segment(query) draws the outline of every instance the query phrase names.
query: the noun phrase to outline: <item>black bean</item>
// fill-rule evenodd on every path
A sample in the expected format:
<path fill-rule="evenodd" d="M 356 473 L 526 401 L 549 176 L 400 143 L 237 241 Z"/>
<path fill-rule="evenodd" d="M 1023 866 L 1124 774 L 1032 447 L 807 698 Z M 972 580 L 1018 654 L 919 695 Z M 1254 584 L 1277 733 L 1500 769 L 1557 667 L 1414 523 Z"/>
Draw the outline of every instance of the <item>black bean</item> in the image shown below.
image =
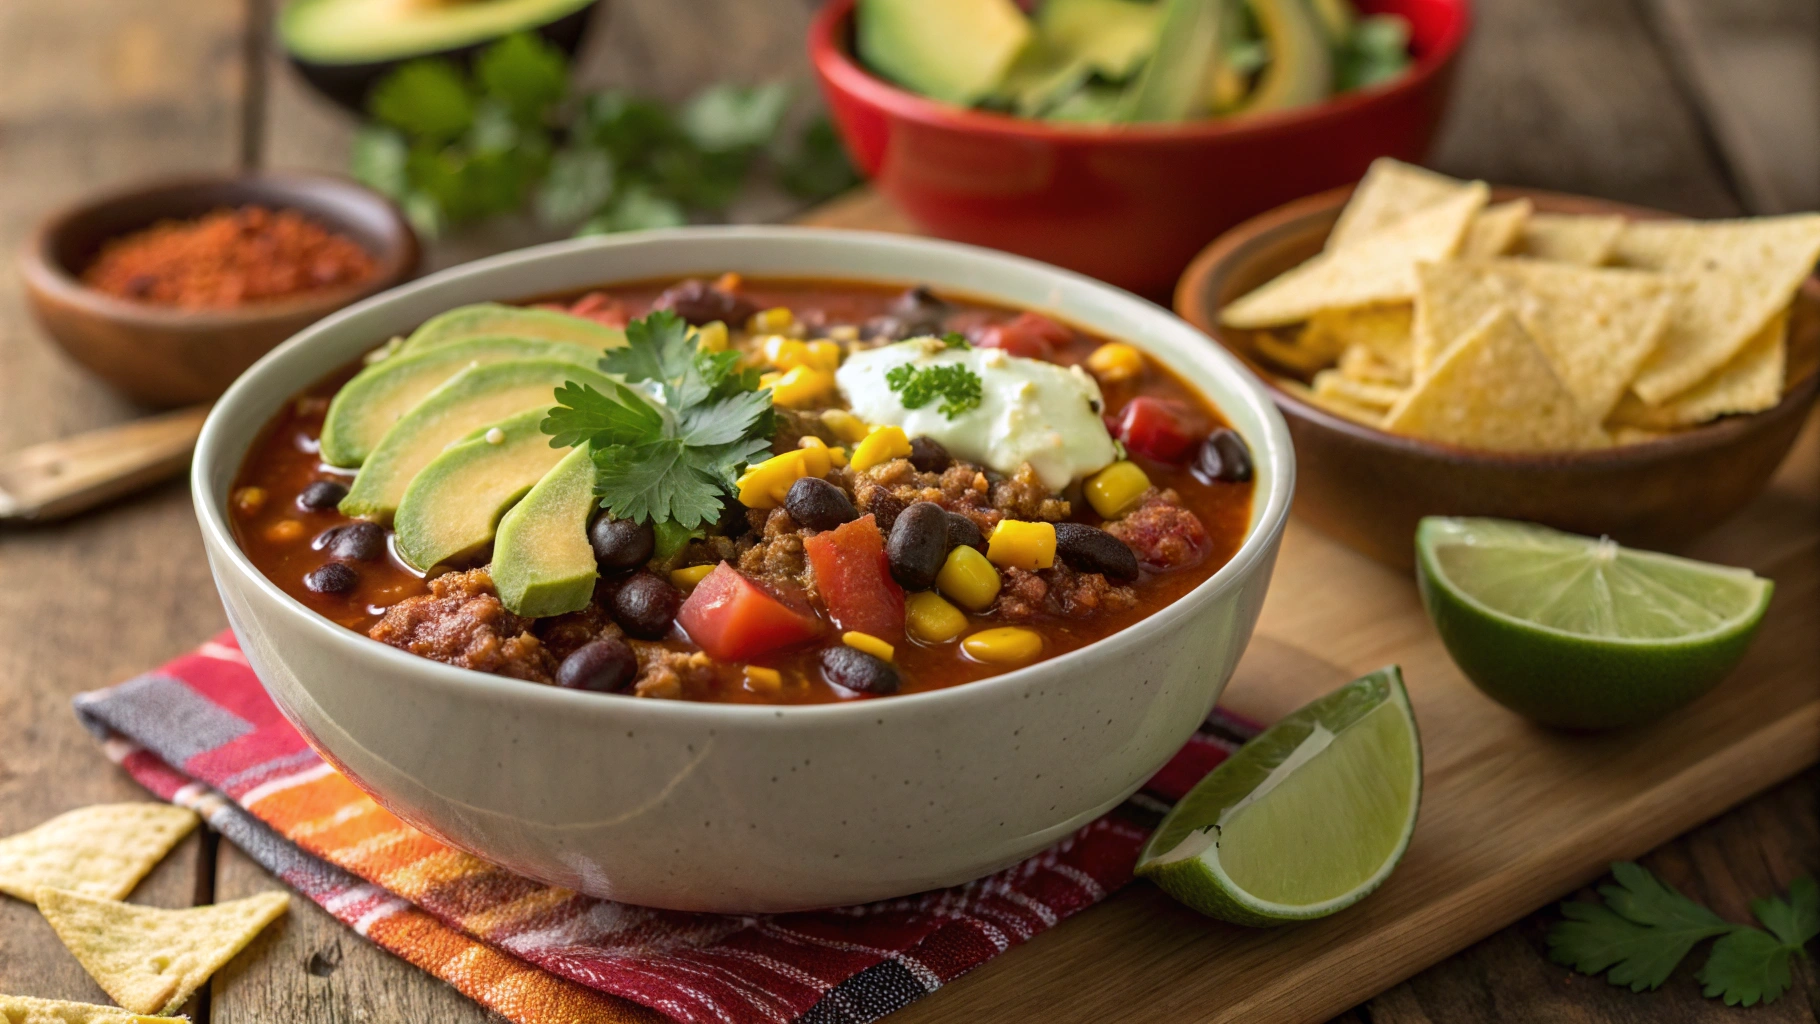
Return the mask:
<path fill-rule="evenodd" d="M 886 551 L 892 576 L 900 585 L 911 590 L 924 590 L 932 586 L 948 552 L 948 512 L 934 502 L 920 501 L 908 506 L 895 520 L 886 544 Z"/>
<path fill-rule="evenodd" d="M 884 533 L 889 533 L 894 526 L 896 520 L 905 509 L 905 503 L 883 486 L 873 486 L 866 492 L 867 496 L 860 511 L 874 516 L 877 527 Z"/>
<path fill-rule="evenodd" d="M 737 294 L 723 290 L 699 279 L 688 279 L 666 289 L 654 303 L 654 308 L 671 310 L 690 324 L 698 326 L 718 320 L 733 328 L 742 327 L 757 310 L 753 304 Z"/>
<path fill-rule="evenodd" d="M 653 574 L 642 572 L 631 577 L 618 587 L 612 598 L 612 616 L 627 633 L 639 638 L 651 640 L 661 639 L 669 633 L 676 614 L 684 598 L 676 588 Z"/>
<path fill-rule="evenodd" d="M 1206 482 L 1249 482 L 1254 476 L 1253 462 L 1248 446 L 1241 436 L 1231 429 L 1222 427 L 1214 430 L 1203 443 L 1197 455 L 1193 468 L 1196 475 Z"/>
<path fill-rule="evenodd" d="M 577 649 L 562 661 L 555 674 L 555 683 L 562 687 L 597 692 L 615 692 L 623 689 L 635 679 L 638 669 L 636 656 L 622 640 L 614 637 L 590 642 Z"/>
<path fill-rule="evenodd" d="M 316 537 L 312 543 L 314 549 L 324 551 L 332 558 L 339 560 L 368 561 L 378 558 L 385 550 L 386 530 L 373 522 L 356 521 L 331 528 Z"/>
<path fill-rule="evenodd" d="M 600 570 L 605 573 L 621 572 L 641 566 L 651 559 L 655 548 L 655 536 L 653 528 L 647 523 L 616 519 L 608 515 L 602 515 L 590 528 L 589 539 Z"/>
<path fill-rule="evenodd" d="M 947 469 L 951 463 L 950 455 L 940 443 L 926 436 L 918 436 L 910 440 L 911 453 L 908 459 L 918 472 L 940 473 Z"/>
<path fill-rule="evenodd" d="M 341 594 L 353 590 L 358 583 L 358 575 L 354 569 L 340 562 L 329 562 L 304 575 L 304 584 L 312 592 L 326 594 Z"/>
<path fill-rule="evenodd" d="M 901 688 L 901 680 L 898 672 L 892 665 L 874 656 L 848 646 L 843 645 L 826 648 L 821 652 L 820 663 L 824 677 L 830 683 L 850 690 L 877 695 L 895 694 Z"/>
<path fill-rule="evenodd" d="M 947 515 L 947 545 L 949 549 L 961 546 L 980 547 L 985 543 L 985 539 L 977 524 L 970 518 L 960 513 L 949 511 Z"/>
<path fill-rule="evenodd" d="M 721 512 L 718 518 L 718 525 L 723 535 L 729 538 L 740 538 L 752 528 L 747 514 L 748 509 L 733 498 L 723 498 Z"/>
<path fill-rule="evenodd" d="M 321 510 L 335 508 L 348 493 L 348 488 L 341 483 L 329 480 L 317 480 L 308 485 L 297 497 L 296 504 L 303 510 Z"/>
<path fill-rule="evenodd" d="M 1128 581 L 1138 578 L 1139 566 L 1135 553 L 1122 541 L 1101 529 L 1080 523 L 1057 523 L 1055 527 L 1057 553 L 1069 567 L 1084 573 L 1099 573 L 1113 580 Z"/>
<path fill-rule="evenodd" d="M 801 525 L 816 530 L 830 530 L 858 518 L 858 513 L 848 495 L 835 485 L 817 477 L 801 477 L 792 484 L 786 496 L 785 507 L 791 518 Z"/>
<path fill-rule="evenodd" d="M 917 285 L 900 294 L 891 304 L 890 313 L 901 319 L 919 334 L 937 334 L 951 309 L 948 303 L 939 298 L 924 285 Z"/>

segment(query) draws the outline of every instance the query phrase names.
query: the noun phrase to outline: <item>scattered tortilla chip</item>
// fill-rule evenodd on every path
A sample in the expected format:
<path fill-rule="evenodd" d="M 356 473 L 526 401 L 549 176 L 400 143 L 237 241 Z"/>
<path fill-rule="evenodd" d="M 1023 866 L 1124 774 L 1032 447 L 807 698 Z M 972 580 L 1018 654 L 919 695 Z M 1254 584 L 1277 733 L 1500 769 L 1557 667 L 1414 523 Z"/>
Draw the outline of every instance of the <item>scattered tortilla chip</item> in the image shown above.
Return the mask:
<path fill-rule="evenodd" d="M 1516 254 L 1538 260 L 1590 266 L 1600 266 L 1610 259 L 1627 219 L 1622 216 L 1580 216 L 1537 213 L 1531 216 L 1524 225 Z"/>
<path fill-rule="evenodd" d="M 1628 224 L 1619 237 L 1615 257 L 1621 264 L 1687 275 L 1690 289 L 1680 302 L 1658 349 L 1647 359 L 1632 387 L 1645 402 L 1658 405 L 1699 383 L 1734 357 L 1778 312 L 1787 307 L 1820 258 L 1820 213 L 1744 220 L 1695 222 L 1651 221 Z"/>
<path fill-rule="evenodd" d="M 190 810 L 163 803 L 141 802 L 92 806 L 64 813 L 26 832 L 0 839 L 0 891 L 29 902 L 38 888 L 47 887 L 72 890 L 92 897 L 123 899 L 150 870 L 200 822 L 198 816 Z"/>
<path fill-rule="evenodd" d="M 1328 238 L 1324 249 L 1331 251 L 1385 230 L 1415 213 L 1457 197 L 1469 184 L 1386 156 L 1374 161 L 1346 204 Z"/>
<path fill-rule="evenodd" d="M 1781 399 L 1785 382 L 1788 312 L 1781 312 L 1727 364 L 1692 388 L 1657 406 L 1650 406 L 1633 392 L 1627 394 L 1610 415 L 1614 425 L 1663 431 L 1697 425 L 1727 415 L 1759 412 L 1775 406 Z"/>
<path fill-rule="evenodd" d="M 1301 335 L 1302 342 L 1315 349 L 1331 351 L 1337 355 L 1354 346 L 1368 347 L 1387 363 L 1408 365 L 1412 358 L 1412 338 L 1413 306 L 1409 303 L 1371 305 L 1346 309 L 1323 310 L 1313 315 Z"/>
<path fill-rule="evenodd" d="M 1309 404 L 1326 410 L 1344 418 L 1375 428 L 1382 426 L 1383 410 L 1359 405 L 1337 397 L 1318 394 L 1299 381 L 1284 380 L 1276 382 L 1283 390 Z"/>
<path fill-rule="evenodd" d="M 1426 264 L 1419 268 L 1421 289 L 1418 301 L 1416 363 L 1418 378 L 1428 371 L 1444 350 L 1498 306 L 1510 308 L 1548 357 L 1552 367 L 1594 421 L 1602 420 L 1624 395 L 1638 371 L 1662 339 L 1677 298 L 1675 279 L 1654 272 L 1595 268 L 1520 260 L 1500 260 L 1477 263 L 1457 262 Z"/>
<path fill-rule="evenodd" d="M 1220 316 L 1227 325 L 1239 328 L 1265 328 L 1303 321 L 1322 310 L 1411 300 L 1416 290 L 1415 264 L 1449 258 L 1458 250 L 1472 217 L 1484 206 L 1489 189 L 1481 182 L 1474 182 L 1455 197 L 1413 215 L 1376 234 L 1320 254 L 1263 285 L 1225 308 Z"/>
<path fill-rule="evenodd" d="M 0 995 L 0 1019 L 12 1024 L 175 1024 L 188 1019 L 163 1016 L 148 1016 L 131 1013 L 118 1007 L 16 996 Z"/>
<path fill-rule="evenodd" d="M 284 913 L 290 900 L 285 893 L 271 892 L 223 904 L 179 909 L 154 908 L 89 897 L 79 893 L 47 888 L 36 893 L 39 908 L 59 937 L 93 979 L 122 1007 L 144 1014 L 173 1013 L 207 979 L 249 943 L 268 924 Z"/>
<path fill-rule="evenodd" d="M 1546 354 L 1508 309 L 1499 306 L 1487 315 L 1437 361 L 1428 376 L 1417 383 L 1384 418 L 1384 430 L 1477 449 L 1511 451 L 1550 451 L 1592 447 L 1606 442 L 1601 430 L 1580 408 L 1571 391 L 1555 373 Z"/>
<path fill-rule="evenodd" d="M 1356 344 L 1350 346 L 1341 354 L 1336 367 L 1339 374 L 1354 381 L 1401 387 L 1408 385 L 1411 379 L 1410 368 L 1407 363 L 1393 364 L 1365 345 Z"/>
<path fill-rule="evenodd" d="M 1461 248 L 1460 257 L 1466 259 L 1480 259 L 1496 257 L 1508 253 L 1516 246 L 1533 211 L 1533 203 L 1526 198 L 1488 206 L 1473 219 Z"/>
<path fill-rule="evenodd" d="M 1323 397 L 1342 399 L 1352 404 L 1376 410 L 1381 413 L 1386 411 L 1402 397 L 1404 388 L 1393 384 L 1373 383 L 1356 380 L 1347 376 L 1337 369 L 1328 369 L 1316 374 L 1313 381 L 1313 392 Z"/>

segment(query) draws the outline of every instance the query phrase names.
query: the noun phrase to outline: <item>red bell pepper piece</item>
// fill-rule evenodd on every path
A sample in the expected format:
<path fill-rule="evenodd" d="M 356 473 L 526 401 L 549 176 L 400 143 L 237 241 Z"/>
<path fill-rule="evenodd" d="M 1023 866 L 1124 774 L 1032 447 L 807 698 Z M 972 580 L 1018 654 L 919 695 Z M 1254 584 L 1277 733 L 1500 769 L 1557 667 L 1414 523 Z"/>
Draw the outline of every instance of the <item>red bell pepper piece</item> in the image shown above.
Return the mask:
<path fill-rule="evenodd" d="M 748 577 L 724 561 L 697 585 L 678 611 L 677 620 L 695 644 L 714 659 L 726 662 L 744 661 L 773 650 L 802 643 L 819 635 L 824 627 L 816 614 L 800 597 L 779 593 Z"/>
<path fill-rule="evenodd" d="M 1170 463 L 1183 461 L 1199 441 L 1202 432 L 1192 413 L 1181 402 L 1140 395 L 1127 403 L 1119 414 L 1116 434 L 1131 452 L 1157 461 Z"/>
<path fill-rule="evenodd" d="M 979 347 L 1002 349 L 1016 356 L 1048 360 L 1053 360 L 1057 350 L 1065 346 L 1072 340 L 1073 332 L 1063 324 L 1040 314 L 1025 312 L 1007 323 L 989 326 L 981 331 L 977 343 Z"/>
<path fill-rule="evenodd" d="M 804 540 L 804 549 L 814 573 L 815 584 L 831 617 L 839 629 L 863 632 L 895 644 L 902 635 L 904 624 L 904 598 L 902 589 L 891 576 L 883 539 L 873 516 L 869 514 L 832 530 L 820 532 Z"/>

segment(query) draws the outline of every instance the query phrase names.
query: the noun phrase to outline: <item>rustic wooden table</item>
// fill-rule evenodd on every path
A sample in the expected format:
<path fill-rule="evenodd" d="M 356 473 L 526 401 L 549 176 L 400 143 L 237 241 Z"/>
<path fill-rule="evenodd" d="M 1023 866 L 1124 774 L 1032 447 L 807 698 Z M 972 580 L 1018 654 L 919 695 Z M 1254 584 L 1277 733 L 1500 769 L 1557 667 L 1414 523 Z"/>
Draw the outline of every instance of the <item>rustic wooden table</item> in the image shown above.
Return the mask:
<path fill-rule="evenodd" d="M 1480 0 L 1475 38 L 1433 164 L 1453 174 L 1600 195 L 1707 217 L 1820 208 L 1820 2 L 1803 0 Z M 340 168 L 350 125 L 303 89 L 267 46 L 274 0 L 43 0 L 0 5 L 0 250 L 11 251 L 46 210 L 94 189 L 166 172 L 241 167 Z M 68 710 L 71 694 L 121 679 L 179 652 L 223 626 L 183 484 L 173 483 L 67 524 L 0 532 L 0 836 L 83 804 L 144 796 L 105 762 Z M 480 1021 L 487 1015 L 443 984 L 360 941 L 305 900 L 219 975 L 188 1009 L 198 1022 Z M 1347 1022 L 1718 1021 L 1739 1013 L 1702 998 L 1685 969 L 1659 992 L 1639 996 L 1552 966 L 1542 953 L 1547 907 L 1343 1015 Z M 711 80 L 806 77 L 800 43 L 814 0 L 611 0 L 585 57 L 586 79 L 676 98 Z M 1782 784 L 1649 855 L 1646 864 L 1732 919 L 1743 919 L 1749 899 L 1820 867 L 1820 768 Z M 9 264 L 0 283 L 0 451 L 139 415 L 49 348 L 30 321 Z M 0 992 L 105 1001 L 28 905 L 0 899 Z M 241 896 L 279 884 L 231 846 L 197 834 L 156 870 L 134 899 L 171 907 Z M 537 238 L 505 225 L 433 247 L 438 267 Z M 1753 1019 L 1813 1021 L 1820 1012 L 1820 980 L 1803 960 L 1792 993 Z M 957 984 L 1000 989 L 992 1003 L 1041 1015 L 1044 1006 L 1018 1003 L 1018 965 L 1002 961 Z M 788 209 L 760 200 L 739 211 L 746 217 L 781 217 Z M 940 995 L 904 1015 L 943 1018 Z M 1092 928 L 1093 911 L 1067 928 Z"/>

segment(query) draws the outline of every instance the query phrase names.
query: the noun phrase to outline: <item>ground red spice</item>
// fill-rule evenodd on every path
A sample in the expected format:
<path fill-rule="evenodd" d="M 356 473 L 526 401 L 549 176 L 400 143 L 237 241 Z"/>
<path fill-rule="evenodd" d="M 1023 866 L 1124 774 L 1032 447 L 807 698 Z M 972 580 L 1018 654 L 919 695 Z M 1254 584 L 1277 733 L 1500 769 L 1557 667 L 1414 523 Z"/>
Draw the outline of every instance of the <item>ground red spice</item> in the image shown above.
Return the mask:
<path fill-rule="evenodd" d="M 248 206 L 218 210 L 192 220 L 163 222 L 105 243 L 98 258 L 82 273 L 82 280 L 90 287 L 122 298 L 189 309 L 233 307 L 361 281 L 375 273 L 374 259 L 354 240 L 330 231 L 297 211 Z"/>

